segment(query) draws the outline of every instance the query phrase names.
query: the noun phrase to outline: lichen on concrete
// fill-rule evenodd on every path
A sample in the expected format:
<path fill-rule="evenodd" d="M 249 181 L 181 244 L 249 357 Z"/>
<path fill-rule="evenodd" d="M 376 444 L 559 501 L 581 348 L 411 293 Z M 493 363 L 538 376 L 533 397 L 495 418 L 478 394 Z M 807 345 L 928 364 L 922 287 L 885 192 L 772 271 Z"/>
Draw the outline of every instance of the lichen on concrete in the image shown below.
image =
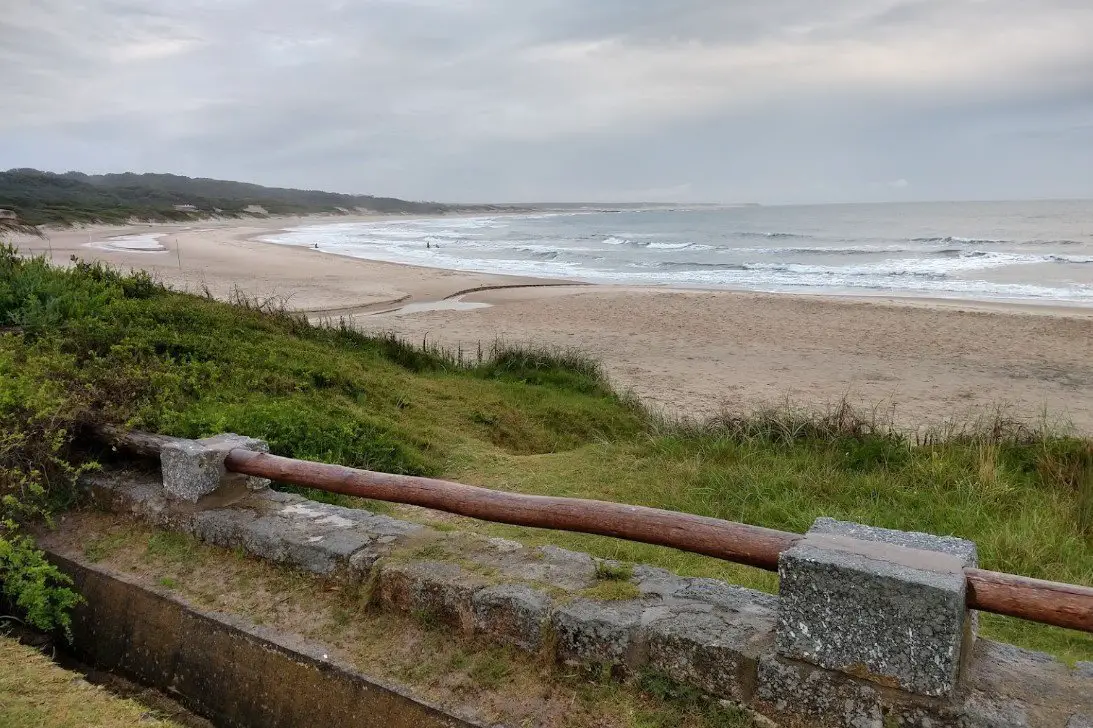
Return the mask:
<path fill-rule="evenodd" d="M 466 634 L 473 633 L 475 626 L 474 594 L 488 585 L 481 576 L 467 571 L 455 564 L 446 562 L 425 561 L 406 563 L 380 563 L 378 581 L 378 594 L 381 605 L 417 615 L 424 619 L 449 625 Z"/>
<path fill-rule="evenodd" d="M 1051 655 L 985 639 L 979 639 L 968 657 L 962 687 L 968 694 L 978 696 L 970 708 L 995 702 L 1020 704 L 1026 715 L 1027 723 L 1032 726 L 1064 726 L 1073 715 L 1093 715 L 1093 679 L 1083 678 L 1079 670 L 1072 670 Z"/>
<path fill-rule="evenodd" d="M 883 717 L 879 696 L 876 688 L 865 682 L 845 679 L 837 673 L 768 654 L 760 657 L 758 668 L 758 698 L 779 714 L 801 716 L 841 728 L 883 728 Z"/>
<path fill-rule="evenodd" d="M 134 513 L 155 524 L 185 531 L 206 542 L 228 548 L 242 548 L 256 557 L 326 575 L 341 571 L 362 576 L 401 540 L 423 530 L 422 526 L 357 509 L 348 509 L 312 501 L 298 495 L 267 490 L 245 493 L 244 497 L 224 507 L 178 507 L 148 478 L 118 478 L 96 475 L 83 480 L 101 502 L 121 510 Z"/>
<path fill-rule="evenodd" d="M 646 627 L 647 657 L 649 666 L 674 678 L 693 685 L 712 695 L 737 700 L 749 700 L 754 693 L 758 658 L 773 643 L 774 612 L 768 613 L 765 618 L 741 619 L 739 614 L 701 603 L 693 603 L 674 607 Z"/>
<path fill-rule="evenodd" d="M 480 589 L 472 597 L 475 632 L 486 634 L 524 650 L 533 651 L 538 650 L 543 641 L 544 629 L 550 615 L 552 601 L 546 593 L 523 584 L 503 584 Z"/>
<path fill-rule="evenodd" d="M 975 546 L 969 542 L 872 528 L 820 518 L 804 540 L 782 553 L 779 560 L 780 598 L 777 648 L 781 655 L 932 697 L 955 693 L 961 657 L 969 636 L 963 567 L 975 560 Z"/>
<path fill-rule="evenodd" d="M 967 728 L 1028 728 L 1029 724 L 1028 707 L 1020 701 L 1009 699 L 1000 699 L 977 692 L 973 692 L 965 701 L 964 706 L 963 725 Z"/>
<path fill-rule="evenodd" d="M 600 602 L 583 599 L 578 599 L 555 610 L 550 621 L 557 640 L 558 655 L 561 660 L 577 663 L 608 665 L 633 665 L 637 662 L 638 629 L 641 624 L 644 606 L 641 601 Z"/>
<path fill-rule="evenodd" d="M 782 598 L 710 579 L 690 578 L 645 565 L 622 568 L 584 554 L 550 546 L 530 547 L 508 540 L 439 531 L 367 511 L 326 505 L 287 492 L 238 490 L 226 503 L 207 493 L 196 505 L 168 496 L 157 477 L 95 474 L 84 479 L 102 505 L 228 548 L 242 548 L 263 559 L 354 582 L 369 581 L 375 604 L 532 652 L 549 644 L 561 661 L 589 666 L 624 666 L 624 673 L 650 669 L 719 698 L 748 702 L 797 722 L 855 728 L 967 728 L 990 727 L 1086 728 L 1093 711 L 1093 665 L 1082 663 L 1071 669 L 1049 656 L 979 639 L 962 658 L 955 622 L 963 613 L 963 595 L 953 576 L 976 556 L 967 542 L 819 520 L 814 535 L 790 551 L 790 567 L 782 570 Z M 614 601 L 583 598 L 591 585 L 615 583 L 628 598 Z M 877 552 L 848 549 L 839 539 L 880 538 Z M 961 664 L 964 668 L 953 690 L 928 696 Z M 907 627 L 930 627 L 919 639 L 900 641 Z M 922 568 L 921 559 L 949 559 L 942 569 Z"/>

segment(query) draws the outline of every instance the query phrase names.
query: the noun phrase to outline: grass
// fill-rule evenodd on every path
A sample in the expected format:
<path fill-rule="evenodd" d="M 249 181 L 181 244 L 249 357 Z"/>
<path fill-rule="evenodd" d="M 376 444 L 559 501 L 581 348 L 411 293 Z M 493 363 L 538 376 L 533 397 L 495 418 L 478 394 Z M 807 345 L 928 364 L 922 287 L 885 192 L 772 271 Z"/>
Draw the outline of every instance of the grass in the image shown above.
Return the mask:
<path fill-rule="evenodd" d="M 639 598 L 641 593 L 637 586 L 631 582 L 633 575 L 633 565 L 600 560 L 596 562 L 595 571 L 596 584 L 583 590 L 581 594 L 588 598 L 606 601 L 618 601 Z"/>
<path fill-rule="evenodd" d="M 600 580 L 625 582 L 630 580 L 633 576 L 633 570 L 632 565 L 613 563 L 606 561 L 597 561 L 595 568 L 595 577 Z"/>
<path fill-rule="evenodd" d="M 457 479 L 525 493 L 605 499 L 693 513 L 803 533 L 817 516 L 827 516 L 879 526 L 965 537 L 977 542 L 982 567 L 1077 584 L 1093 584 L 1093 539 L 1081 508 L 1089 493 L 1088 441 L 994 418 L 923 444 L 881 426 L 867 434 L 845 435 L 834 429 L 822 433 L 809 426 L 827 416 L 781 410 L 780 420 L 772 413 L 757 413 L 749 431 L 716 423 L 700 428 L 659 428 L 627 443 L 594 443 L 569 453 L 536 457 L 533 467 L 509 457 L 467 460 L 454 475 Z M 487 534 L 584 550 L 604 558 L 659 564 L 690 575 L 711 576 L 773 592 L 778 586 L 773 574 L 658 547 L 596 537 L 482 524 L 466 520 L 461 525 Z M 1091 659 L 1093 640 L 1089 635 L 983 614 L 983 634 L 1073 659 Z"/>
<path fill-rule="evenodd" d="M 146 708 L 131 700 L 120 698 L 89 684 L 78 675 L 58 667 L 37 651 L 10 638 L 0 636 L 0 663 L 4 666 L 0 673 L 0 726 L 7 728 L 83 728 L 90 725 L 99 728 L 129 728 L 136 725 L 171 726 L 176 724 L 158 718 Z"/>
<path fill-rule="evenodd" d="M 599 582 L 592 586 L 582 590 L 581 595 L 587 598 L 605 601 L 620 601 L 639 598 L 641 593 L 637 586 L 627 581 L 619 581 L 610 580 Z"/>
<path fill-rule="evenodd" d="M 479 686 L 486 689 L 495 689 L 507 681 L 511 676 L 514 670 L 509 651 L 499 648 L 490 648 L 477 652 L 471 659 L 471 665 L 468 673 L 470 678 Z M 453 668 L 458 669 L 458 665 L 453 663 Z"/>
<path fill-rule="evenodd" d="M 83 552 L 85 557 L 90 561 L 94 563 L 99 562 L 107 558 L 124 545 L 126 539 L 122 536 L 118 534 L 111 534 L 109 535 L 97 536 L 86 544 Z"/>
<path fill-rule="evenodd" d="M 269 302 L 236 296 L 234 305 L 168 291 L 143 275 L 124 275 L 93 264 L 62 270 L 0 250 L 0 431 L 25 435 L 0 446 L 0 494 L 22 494 L 27 473 L 37 472 L 44 498 L 60 509 L 72 502 L 71 480 L 51 457 L 81 466 L 89 454 L 81 434 L 91 423 L 112 423 L 189 438 L 232 431 L 266 439 L 276 454 L 396 473 L 437 476 L 514 492 L 602 499 L 682 511 L 803 533 L 818 515 L 971 539 L 977 543 L 982 567 L 1093 586 L 1093 470 L 1090 440 L 999 415 L 910 434 L 899 431 L 878 413 L 857 411 L 844 404 L 817 410 L 788 407 L 732 413 L 701 423 L 663 421 L 612 389 L 598 366 L 576 353 L 503 345 L 472 352 L 446 352 L 385 336 L 364 335 L 345 326 L 317 327 Z M 775 591 L 774 575 L 694 555 L 611 539 L 445 518 L 443 523 L 533 543 L 552 543 L 620 561 L 650 563 Z M 984 634 L 1073 659 L 1093 658 L 1093 636 L 985 615 Z M 405 509 L 336 496 L 335 502 L 405 514 Z M 186 560 L 175 544 L 148 545 Z M 602 579 L 605 594 L 626 580 Z M 109 542 L 88 547 L 108 555 Z M 40 442 L 57 444 L 43 455 Z"/>
<path fill-rule="evenodd" d="M 146 549 L 147 557 L 152 558 L 159 558 L 182 564 L 188 564 L 192 565 L 200 561 L 199 553 L 194 549 L 195 544 L 193 539 L 185 534 L 174 532 L 156 532 L 149 539 Z"/>

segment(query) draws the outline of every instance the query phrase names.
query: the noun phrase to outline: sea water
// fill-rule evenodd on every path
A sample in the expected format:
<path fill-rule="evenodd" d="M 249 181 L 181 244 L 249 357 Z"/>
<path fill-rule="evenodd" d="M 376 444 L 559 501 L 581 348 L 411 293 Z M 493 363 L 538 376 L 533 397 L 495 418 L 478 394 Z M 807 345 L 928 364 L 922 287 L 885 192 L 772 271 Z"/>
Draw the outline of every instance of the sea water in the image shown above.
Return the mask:
<path fill-rule="evenodd" d="M 862 294 L 1021 301 L 1093 306 L 1093 201 L 1032 201 L 1028 202 L 872 204 L 867 205 L 695 207 L 631 209 L 593 209 L 462 217 L 392 218 L 373 221 L 300 226 L 263 238 L 267 241 L 362 258 L 458 270 L 570 279 L 588 282 L 837 294 Z"/>

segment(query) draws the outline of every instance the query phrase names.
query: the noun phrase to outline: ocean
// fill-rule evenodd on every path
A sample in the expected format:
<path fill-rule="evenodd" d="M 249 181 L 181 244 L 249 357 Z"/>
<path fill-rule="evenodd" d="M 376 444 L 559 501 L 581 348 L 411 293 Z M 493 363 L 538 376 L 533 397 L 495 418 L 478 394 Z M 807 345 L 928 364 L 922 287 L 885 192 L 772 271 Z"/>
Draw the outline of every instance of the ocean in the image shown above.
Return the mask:
<path fill-rule="evenodd" d="M 360 258 L 449 269 L 606 283 L 730 289 L 770 292 L 907 296 L 1093 306 L 1093 200 L 968 203 L 914 203 L 806 206 L 680 207 L 669 209 L 597 209 L 465 217 L 401 218 L 293 227 L 263 240 Z"/>

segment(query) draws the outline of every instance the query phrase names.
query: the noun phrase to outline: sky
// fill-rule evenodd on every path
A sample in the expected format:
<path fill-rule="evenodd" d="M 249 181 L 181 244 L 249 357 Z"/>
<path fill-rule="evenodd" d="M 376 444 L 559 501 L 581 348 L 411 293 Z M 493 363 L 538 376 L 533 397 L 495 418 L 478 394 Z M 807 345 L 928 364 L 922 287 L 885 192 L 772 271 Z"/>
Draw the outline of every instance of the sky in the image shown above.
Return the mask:
<path fill-rule="evenodd" d="M 778 203 L 1093 197 L 1093 1 L 1084 0 L 438 0 L 0 0 L 0 168 L 33 167 L 55 171 L 155 171 L 336 191 L 447 201 L 682 201 Z"/>

